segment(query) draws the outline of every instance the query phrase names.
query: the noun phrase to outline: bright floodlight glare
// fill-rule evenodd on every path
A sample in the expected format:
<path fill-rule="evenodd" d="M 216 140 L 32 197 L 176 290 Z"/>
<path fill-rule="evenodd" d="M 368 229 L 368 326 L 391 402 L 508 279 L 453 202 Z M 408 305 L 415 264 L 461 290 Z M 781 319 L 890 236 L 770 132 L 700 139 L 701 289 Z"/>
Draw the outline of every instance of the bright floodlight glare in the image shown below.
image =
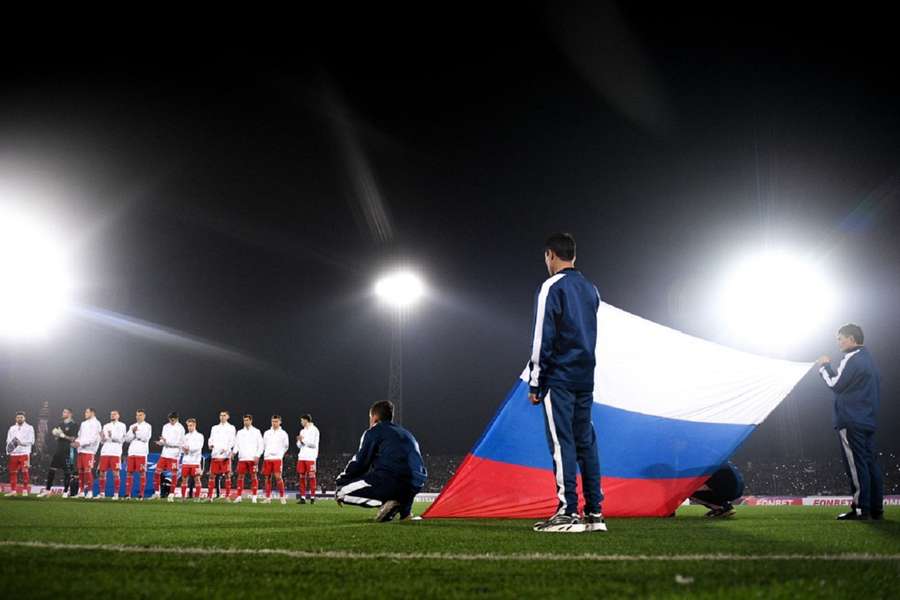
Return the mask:
<path fill-rule="evenodd" d="M 726 326 L 732 333 L 745 340 L 777 346 L 800 341 L 822 327 L 826 326 L 832 310 L 834 296 L 822 267 L 797 256 L 782 252 L 769 252 L 745 259 L 737 264 L 726 276 L 719 299 L 720 315 Z"/>
<path fill-rule="evenodd" d="M 423 281 L 416 274 L 406 271 L 399 271 L 385 276 L 378 280 L 375 286 L 375 293 L 381 300 L 390 305 L 401 308 L 410 306 L 417 302 L 424 294 L 425 288 Z"/>
<path fill-rule="evenodd" d="M 72 285 L 64 251 L 50 233 L 28 218 L 11 212 L 0 211 L 0 337 L 23 338 L 44 336 L 61 317 L 69 302 Z"/>

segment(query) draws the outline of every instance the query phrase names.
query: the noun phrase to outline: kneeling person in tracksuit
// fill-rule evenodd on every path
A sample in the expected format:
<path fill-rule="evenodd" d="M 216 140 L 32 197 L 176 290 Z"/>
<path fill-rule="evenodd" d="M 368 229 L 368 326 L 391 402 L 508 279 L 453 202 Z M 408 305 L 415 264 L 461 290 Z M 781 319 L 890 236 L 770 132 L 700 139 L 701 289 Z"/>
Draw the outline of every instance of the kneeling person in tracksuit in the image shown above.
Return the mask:
<path fill-rule="evenodd" d="M 732 503 L 743 495 L 744 485 L 743 477 L 735 465 L 727 462 L 714 472 L 706 482 L 691 495 L 691 500 L 705 506 L 709 509 L 705 516 L 714 518 L 729 517 L 735 513 Z"/>
<path fill-rule="evenodd" d="M 387 400 L 374 403 L 369 411 L 370 427 L 362 436 L 359 449 L 336 480 L 336 501 L 340 504 L 349 504 L 365 507 L 380 508 L 375 519 L 379 522 L 391 521 L 397 514 L 401 519 L 410 518 L 414 497 L 423 487 L 427 474 L 419 449 L 419 445 L 411 433 L 393 422 L 393 404 Z"/>

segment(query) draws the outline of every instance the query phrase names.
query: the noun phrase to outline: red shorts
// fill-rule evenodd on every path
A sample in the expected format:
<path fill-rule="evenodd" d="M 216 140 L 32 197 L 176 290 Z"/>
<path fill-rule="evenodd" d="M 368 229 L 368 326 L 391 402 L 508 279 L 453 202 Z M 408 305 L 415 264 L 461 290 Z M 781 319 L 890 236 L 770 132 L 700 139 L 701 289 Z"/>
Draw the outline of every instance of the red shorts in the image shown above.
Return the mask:
<path fill-rule="evenodd" d="M 29 466 L 29 455 L 10 455 L 8 458 L 8 472 L 13 473 L 23 470 L 28 470 Z"/>
<path fill-rule="evenodd" d="M 194 476 L 195 477 L 200 476 L 202 473 L 201 465 L 182 464 L 182 478 L 190 477 Z"/>
<path fill-rule="evenodd" d="M 94 463 L 94 455 L 86 453 L 77 453 L 77 471 L 89 471 L 93 469 Z"/>
<path fill-rule="evenodd" d="M 274 475 L 280 475 L 282 472 L 282 459 L 265 459 L 263 465 L 263 470 L 262 472 L 263 476 Z"/>
<path fill-rule="evenodd" d="M 117 456 L 100 456 L 99 469 L 102 473 L 110 470 L 115 471 L 119 471 L 121 459 Z"/>
<path fill-rule="evenodd" d="M 303 475 L 307 474 L 311 475 L 315 475 L 316 471 L 316 461 L 304 460 L 298 460 L 296 466 L 296 473 Z"/>
<path fill-rule="evenodd" d="M 247 473 L 254 474 L 257 472 L 258 464 L 258 460 L 239 460 L 237 469 L 237 473 L 240 475 Z"/>
<path fill-rule="evenodd" d="M 168 471 L 173 475 L 177 473 L 177 459 L 173 458 L 159 457 L 156 467 L 156 472 L 162 473 L 163 472 Z"/>
<path fill-rule="evenodd" d="M 127 470 L 129 473 L 138 472 L 142 472 L 146 471 L 146 456 L 127 456 Z"/>
<path fill-rule="evenodd" d="M 231 460 L 227 458 L 216 458 L 211 460 L 210 469 L 210 474 L 214 475 L 223 474 L 231 474 Z"/>

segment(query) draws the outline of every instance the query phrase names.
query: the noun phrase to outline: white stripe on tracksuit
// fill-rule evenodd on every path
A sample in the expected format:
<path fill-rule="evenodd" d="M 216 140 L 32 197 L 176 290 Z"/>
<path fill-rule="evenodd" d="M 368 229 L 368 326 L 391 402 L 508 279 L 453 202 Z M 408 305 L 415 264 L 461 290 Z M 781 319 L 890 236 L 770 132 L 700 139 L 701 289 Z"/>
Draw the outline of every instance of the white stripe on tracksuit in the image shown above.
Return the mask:
<path fill-rule="evenodd" d="M 856 466 L 853 453 L 848 440 L 846 427 L 838 432 L 841 440 L 843 449 L 848 463 L 852 482 L 854 488 L 853 501 L 854 506 L 858 507 L 860 491 L 861 490 Z"/>
<path fill-rule="evenodd" d="M 543 326 L 546 310 L 546 301 L 550 288 L 560 279 L 566 275 L 564 273 L 560 273 L 546 280 L 543 284 L 539 293 L 537 301 L 532 352 L 530 367 L 529 385 L 536 388 L 539 384 L 540 368 L 540 359 L 543 331 Z"/>
<path fill-rule="evenodd" d="M 549 389 L 543 401 L 553 447 L 552 456 L 554 463 L 555 476 L 557 488 L 557 496 L 560 504 L 557 514 L 567 514 L 567 504 L 565 496 L 565 489 L 563 465 L 561 450 L 561 446 L 557 434 L 553 413 L 550 390 Z"/>
<path fill-rule="evenodd" d="M 351 493 L 372 486 L 364 480 L 359 480 L 350 483 L 338 489 L 336 493 L 337 498 L 343 502 L 348 504 L 371 507 L 377 507 L 382 505 L 382 501 L 374 499 L 350 495 Z"/>
<path fill-rule="evenodd" d="M 831 377 L 824 365 L 820 367 L 819 371 L 827 385 L 832 388 L 837 384 L 849 359 L 856 355 L 860 350 L 856 350 L 845 354 L 845 355 L 839 364 L 834 377 Z"/>

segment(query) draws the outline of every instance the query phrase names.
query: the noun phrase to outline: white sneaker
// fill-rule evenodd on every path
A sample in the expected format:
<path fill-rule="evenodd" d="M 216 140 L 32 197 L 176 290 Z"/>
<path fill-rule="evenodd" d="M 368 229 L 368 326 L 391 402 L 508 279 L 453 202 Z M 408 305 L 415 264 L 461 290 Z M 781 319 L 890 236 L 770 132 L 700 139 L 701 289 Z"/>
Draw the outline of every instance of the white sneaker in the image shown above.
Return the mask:
<path fill-rule="evenodd" d="M 280 499 L 280 503 L 283 505 L 287 504 L 287 501 L 285 497 L 281 497 Z"/>
<path fill-rule="evenodd" d="M 13 497 L 17 495 L 17 492 L 12 491 L 5 493 L 5 497 Z"/>
<path fill-rule="evenodd" d="M 83 499 L 85 498 L 85 494 L 83 490 L 80 490 L 76 496 L 74 497 L 78 499 Z"/>
<path fill-rule="evenodd" d="M 271 498 L 269 497 L 265 498 L 260 502 L 263 504 L 271 504 Z"/>
<path fill-rule="evenodd" d="M 49 496 L 50 494 L 50 490 L 44 489 L 38 493 L 37 497 L 40 498 L 44 498 Z"/>
<path fill-rule="evenodd" d="M 27 489 L 20 494 L 24 497 L 30 496 L 29 495 L 30 492 Z"/>
<path fill-rule="evenodd" d="M 257 504 L 258 500 L 257 495 L 256 497 L 255 495 L 251 497 L 251 501 L 253 504 Z"/>
<path fill-rule="evenodd" d="M 241 503 L 242 501 L 242 496 L 238 495 L 234 500 L 233 503 Z"/>
<path fill-rule="evenodd" d="M 65 499 L 70 497 L 69 491 L 67 490 L 62 493 L 62 498 L 64 498 Z"/>
<path fill-rule="evenodd" d="M 93 495 L 91 499 L 94 500 L 98 500 L 104 497 L 102 495 L 98 493 L 98 494 Z"/>
<path fill-rule="evenodd" d="M 156 491 L 158 492 L 154 492 L 154 493 L 151 497 L 151 499 L 160 499 L 161 497 L 160 492 Z"/>
<path fill-rule="evenodd" d="M 113 501 L 117 501 L 119 500 L 119 496 L 118 494 L 114 494 L 112 498 Z"/>
<path fill-rule="evenodd" d="M 171 503 L 173 503 L 175 499 L 174 495 L 171 494 L 167 496 L 167 501 Z"/>

